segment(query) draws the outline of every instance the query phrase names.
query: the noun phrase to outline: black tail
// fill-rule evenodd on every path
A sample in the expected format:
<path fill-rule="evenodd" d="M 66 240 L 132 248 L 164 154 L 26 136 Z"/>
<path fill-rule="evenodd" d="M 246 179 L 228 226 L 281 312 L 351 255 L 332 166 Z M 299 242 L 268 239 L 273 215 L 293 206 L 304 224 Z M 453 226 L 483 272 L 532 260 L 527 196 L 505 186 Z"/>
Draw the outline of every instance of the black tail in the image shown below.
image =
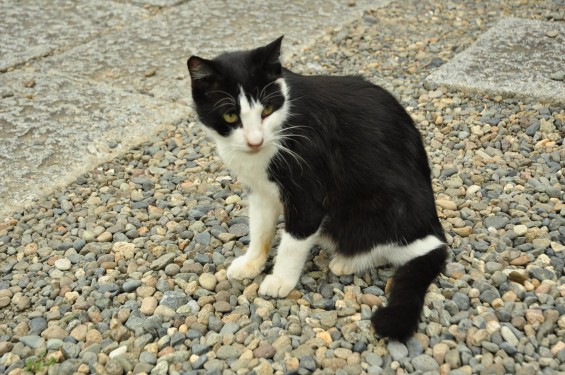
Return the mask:
<path fill-rule="evenodd" d="M 429 286 L 444 268 L 447 257 L 447 246 L 442 246 L 422 256 L 413 259 L 404 265 L 398 268 L 393 278 L 392 287 L 387 306 L 379 309 L 374 313 L 371 320 L 378 336 L 387 337 L 404 342 L 411 337 L 417 328 L 423 307 L 426 292 Z"/>

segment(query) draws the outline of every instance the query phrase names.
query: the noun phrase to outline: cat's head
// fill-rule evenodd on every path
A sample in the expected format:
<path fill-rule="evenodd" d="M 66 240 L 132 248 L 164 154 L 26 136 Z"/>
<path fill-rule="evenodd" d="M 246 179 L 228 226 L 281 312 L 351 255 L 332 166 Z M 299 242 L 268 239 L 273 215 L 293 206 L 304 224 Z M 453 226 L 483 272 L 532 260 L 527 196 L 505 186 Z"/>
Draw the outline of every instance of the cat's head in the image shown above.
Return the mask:
<path fill-rule="evenodd" d="M 196 56 L 191 56 L 187 63 L 191 78 L 193 101 L 200 120 L 209 130 L 218 143 L 230 145 L 231 149 L 251 154 L 272 148 L 277 139 L 277 134 L 288 115 L 289 104 L 288 99 L 288 89 L 282 75 L 282 68 L 280 62 L 280 49 L 282 37 L 267 45 L 253 50 L 224 53 L 211 60 L 207 60 Z"/>

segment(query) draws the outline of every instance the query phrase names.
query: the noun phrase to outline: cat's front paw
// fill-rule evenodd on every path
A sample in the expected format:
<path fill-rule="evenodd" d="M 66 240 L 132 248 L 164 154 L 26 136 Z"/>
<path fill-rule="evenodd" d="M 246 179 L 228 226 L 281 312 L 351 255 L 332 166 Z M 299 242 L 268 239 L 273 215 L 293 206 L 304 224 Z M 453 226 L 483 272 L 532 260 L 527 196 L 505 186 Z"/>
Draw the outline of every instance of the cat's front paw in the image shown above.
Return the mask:
<path fill-rule="evenodd" d="M 340 255 L 336 255 L 330 262 L 329 267 L 332 273 L 337 276 L 349 275 L 355 273 L 355 268 L 351 259 L 348 259 Z"/>
<path fill-rule="evenodd" d="M 251 279 L 257 276 L 262 270 L 265 262 L 257 259 L 250 259 L 246 255 L 236 258 L 227 269 L 227 275 L 228 279 L 235 280 L 242 280 L 247 278 Z"/>
<path fill-rule="evenodd" d="M 259 294 L 276 298 L 286 297 L 291 291 L 295 287 L 296 283 L 279 277 L 274 275 L 268 275 L 261 284 L 259 290 Z"/>

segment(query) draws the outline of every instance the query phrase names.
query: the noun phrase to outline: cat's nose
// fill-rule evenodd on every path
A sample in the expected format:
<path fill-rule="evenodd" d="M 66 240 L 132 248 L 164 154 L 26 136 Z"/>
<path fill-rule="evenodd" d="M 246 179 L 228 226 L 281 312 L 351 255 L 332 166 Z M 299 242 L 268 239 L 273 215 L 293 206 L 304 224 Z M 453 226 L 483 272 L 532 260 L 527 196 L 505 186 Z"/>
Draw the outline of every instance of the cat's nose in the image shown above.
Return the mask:
<path fill-rule="evenodd" d="M 263 143 L 263 139 L 261 139 L 256 141 L 250 142 L 251 141 L 247 140 L 247 145 L 252 149 L 256 150 L 260 148 L 260 147 Z"/>

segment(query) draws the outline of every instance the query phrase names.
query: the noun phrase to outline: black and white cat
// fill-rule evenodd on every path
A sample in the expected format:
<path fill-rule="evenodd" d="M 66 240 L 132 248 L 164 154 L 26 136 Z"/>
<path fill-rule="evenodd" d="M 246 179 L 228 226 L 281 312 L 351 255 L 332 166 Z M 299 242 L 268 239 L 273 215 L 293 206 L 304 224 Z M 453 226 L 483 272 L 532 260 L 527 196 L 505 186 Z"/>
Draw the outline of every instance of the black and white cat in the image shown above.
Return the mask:
<path fill-rule="evenodd" d="M 273 271 L 261 284 L 259 294 L 273 297 L 285 297 L 296 285 L 310 249 L 317 244 L 334 252 L 329 268 L 335 275 L 346 275 L 389 264 L 399 267 L 395 274 L 387 306 L 377 310 L 371 319 L 377 334 L 403 341 L 409 338 L 417 328 L 427 288 L 443 269 L 447 255 L 444 234 L 436 212 L 428 162 L 421 138 L 410 117 L 391 94 L 359 77 L 303 76 L 282 68 L 279 58 L 282 37 L 267 45 L 253 50 L 225 53 L 211 60 L 193 56 L 187 62 L 191 77 L 193 99 L 198 116 L 216 142 L 219 153 L 225 162 L 250 189 L 250 246 L 245 255 L 234 260 L 226 272 L 231 279 L 253 278 L 259 274 L 266 263 L 279 214 L 284 213 L 285 223 Z"/>

